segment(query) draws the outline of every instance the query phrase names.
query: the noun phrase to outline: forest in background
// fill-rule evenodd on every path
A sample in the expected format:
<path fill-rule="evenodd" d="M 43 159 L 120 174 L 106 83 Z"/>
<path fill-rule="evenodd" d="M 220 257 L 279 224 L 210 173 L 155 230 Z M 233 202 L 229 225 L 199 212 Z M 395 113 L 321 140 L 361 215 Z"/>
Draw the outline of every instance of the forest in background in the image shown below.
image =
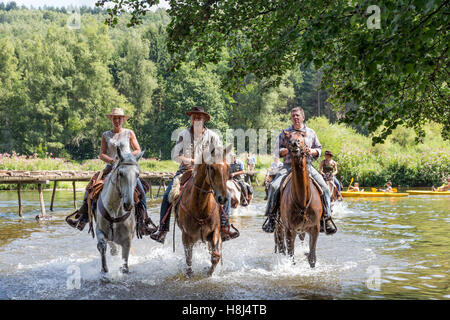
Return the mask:
<path fill-rule="evenodd" d="M 147 158 L 154 157 L 168 160 L 174 142 L 170 139 L 173 130 L 190 125 L 184 112 L 197 105 L 203 106 L 212 116 L 209 127 L 219 129 L 223 134 L 229 128 L 281 130 L 289 125 L 290 109 L 300 104 L 305 111 L 308 125 L 315 129 L 325 150 L 332 150 L 340 166 L 339 176 L 345 184 L 352 176 L 366 186 L 383 185 L 389 178 L 396 185 L 425 186 L 440 184 L 450 172 L 449 143 L 441 138 L 438 124 L 426 126 L 427 137 L 422 144 L 415 144 L 413 130 L 399 126 L 385 143 L 372 146 L 365 127 L 352 128 L 336 123 L 340 116 L 326 100 L 329 93 L 318 89 L 322 74 L 312 68 L 300 68 L 286 72 L 280 85 L 274 88 L 269 85 L 271 79 L 258 80 L 249 75 L 240 91 L 232 94 L 221 88 L 221 81 L 230 68 L 224 60 L 230 52 L 223 50 L 223 61 L 198 68 L 188 59 L 177 71 L 168 72 L 171 57 L 168 52 L 166 27 L 170 19 L 164 9 L 145 15 L 143 24 L 131 29 L 126 27 L 126 19 L 121 19 L 114 29 L 104 25 L 105 13 L 97 8 L 81 8 L 80 29 L 68 28 L 70 13 L 63 8 L 47 8 L 39 10 L 0 6 L 0 154 L 0 169 L 29 169 L 30 164 L 35 169 L 60 169 L 72 161 L 70 168 L 82 168 L 88 159 L 97 158 L 102 133 L 112 127 L 105 115 L 114 107 L 122 107 L 131 117 L 125 126 L 134 130 Z M 270 165 L 271 156 L 259 158 L 258 169 Z M 89 169 L 97 169 L 103 165 L 95 160 Z M 156 168 L 153 161 L 143 167 Z M 15 161 L 25 154 L 26 160 Z M 51 157 L 64 160 L 46 161 Z"/>
<path fill-rule="evenodd" d="M 194 68 L 194 64 L 188 61 L 175 72 L 167 72 L 171 58 L 166 46 L 167 38 L 165 28 L 169 21 L 169 17 L 164 9 L 147 15 L 143 24 L 132 29 L 126 27 L 125 22 L 118 24 L 116 28 L 110 28 L 104 25 L 105 14 L 98 10 L 81 10 L 80 29 L 71 29 L 67 27 L 70 14 L 61 9 L 33 10 L 17 8 L 13 10 L 0 10 L 0 105 L 1 137 L 0 152 L 16 152 L 22 154 L 36 154 L 43 156 L 46 152 L 69 159 L 79 160 L 97 157 L 102 132 L 110 129 L 109 120 L 104 116 L 114 107 L 122 107 L 131 117 L 127 126 L 134 130 L 142 147 L 146 150 L 146 157 L 170 158 L 171 132 L 177 128 L 190 125 L 184 112 L 197 105 L 203 106 L 212 116 L 209 127 L 225 132 L 227 128 L 281 129 L 289 119 L 289 110 L 298 104 L 304 108 L 307 118 L 324 115 L 332 122 L 336 121 L 337 115 L 326 101 L 328 92 L 318 90 L 321 74 L 311 68 L 294 70 L 287 73 L 281 85 L 271 89 L 265 80 L 258 80 L 250 76 L 238 93 L 228 94 L 221 86 L 220 81 L 229 68 L 226 63 L 209 64 L 202 68 Z"/>

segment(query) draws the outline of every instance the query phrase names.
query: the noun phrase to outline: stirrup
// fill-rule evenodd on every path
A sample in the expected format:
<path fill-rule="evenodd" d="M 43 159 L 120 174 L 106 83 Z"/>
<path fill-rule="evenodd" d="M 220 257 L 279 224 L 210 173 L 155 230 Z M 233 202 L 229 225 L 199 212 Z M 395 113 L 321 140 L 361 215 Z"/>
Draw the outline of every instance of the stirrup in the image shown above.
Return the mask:
<path fill-rule="evenodd" d="M 267 233 L 273 233 L 275 230 L 275 218 L 273 217 L 268 216 L 262 226 L 262 230 Z"/>
<path fill-rule="evenodd" d="M 226 241 L 234 239 L 240 236 L 240 232 L 235 228 L 233 224 L 232 224 L 228 226 L 222 226 L 220 231 L 222 240 L 223 242 Z M 236 231 L 237 232 L 235 232 L 231 234 L 230 231 L 230 226 Z"/>

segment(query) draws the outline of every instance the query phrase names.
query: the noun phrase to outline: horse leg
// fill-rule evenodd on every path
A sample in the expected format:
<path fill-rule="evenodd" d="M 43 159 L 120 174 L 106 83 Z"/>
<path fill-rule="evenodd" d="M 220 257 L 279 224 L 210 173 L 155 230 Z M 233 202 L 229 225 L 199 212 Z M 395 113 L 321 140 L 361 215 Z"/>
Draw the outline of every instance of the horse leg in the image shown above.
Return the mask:
<path fill-rule="evenodd" d="M 184 247 L 186 262 L 187 267 L 186 269 L 186 273 L 188 277 L 191 277 L 193 272 L 192 271 L 192 256 L 193 242 L 188 235 L 184 232 L 183 232 L 182 236 L 182 240 Z"/>
<path fill-rule="evenodd" d="M 278 253 L 285 254 L 286 254 L 285 240 L 284 237 L 284 228 L 279 224 L 277 224 L 275 228 L 274 236 L 275 244 L 275 253 L 277 253 L 277 249 L 278 249 Z"/>
<path fill-rule="evenodd" d="M 123 264 L 121 268 L 120 269 L 121 272 L 125 274 L 129 273 L 128 261 L 130 249 L 131 247 L 131 240 L 126 239 L 128 240 L 123 244 L 121 245 L 122 249 L 122 254 Z"/>
<path fill-rule="evenodd" d="M 295 242 L 296 236 L 296 232 L 289 229 L 286 229 L 286 239 L 287 249 L 289 256 L 292 260 L 293 264 L 295 264 L 294 257 Z"/>
<path fill-rule="evenodd" d="M 308 261 L 310 265 L 311 269 L 315 267 L 316 259 L 316 246 L 319 233 L 316 227 L 314 227 L 309 233 L 309 248 Z"/>
<path fill-rule="evenodd" d="M 208 274 L 210 276 L 212 275 L 216 267 L 216 266 L 220 260 L 221 256 L 219 252 L 219 246 L 221 239 L 219 226 L 217 226 L 214 231 L 210 241 L 209 244 L 211 255 L 211 262 L 212 264 Z"/>
<path fill-rule="evenodd" d="M 116 256 L 118 254 L 118 250 L 117 246 L 114 242 L 110 241 L 108 241 L 108 243 L 110 247 L 110 253 L 112 256 Z"/>
<path fill-rule="evenodd" d="M 107 246 L 107 242 L 105 239 L 103 232 L 97 227 L 96 231 L 97 239 L 98 239 L 97 248 L 99 251 L 101 256 L 102 264 L 102 273 L 108 273 L 108 269 L 106 261 L 106 254 Z"/>

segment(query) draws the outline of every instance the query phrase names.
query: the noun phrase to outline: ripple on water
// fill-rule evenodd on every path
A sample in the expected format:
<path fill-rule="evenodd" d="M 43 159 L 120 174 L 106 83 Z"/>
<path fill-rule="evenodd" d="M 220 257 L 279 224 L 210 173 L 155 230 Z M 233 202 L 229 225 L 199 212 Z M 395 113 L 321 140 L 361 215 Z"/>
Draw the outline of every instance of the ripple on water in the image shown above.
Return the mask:
<path fill-rule="evenodd" d="M 81 233 L 66 226 L 64 219 L 72 204 L 67 199 L 59 204 L 66 208 L 54 212 L 54 220 L 39 225 L 32 220 L 39 211 L 39 201 L 29 201 L 33 211 L 27 211 L 25 223 L 13 225 L 15 220 L 0 218 L 0 232 L 7 222 L 12 239 L 0 245 L 0 288 L 0 299 L 241 299 L 297 299 L 374 298 L 448 298 L 442 284 L 445 280 L 446 264 L 442 262 L 442 252 L 436 252 L 433 240 L 423 226 L 430 223 L 422 210 L 421 221 L 411 212 L 417 209 L 413 199 L 400 200 L 401 204 L 412 200 L 409 210 L 395 205 L 400 202 L 372 201 L 345 201 L 334 205 L 333 215 L 339 230 L 334 236 L 320 235 L 317 247 L 317 263 L 315 269 L 311 269 L 305 256 L 308 251 L 307 241 L 300 243 L 297 237 L 294 266 L 287 257 L 273 254 L 273 235 L 263 233 L 260 228 L 265 219 L 264 215 L 265 203 L 258 194 L 254 202 L 248 207 L 233 212 L 231 220 L 241 232 L 240 238 L 223 244 L 223 265 L 219 264 L 213 277 L 206 277 L 206 271 L 210 265 L 210 257 L 206 245 L 201 244 L 194 247 L 193 265 L 194 275 L 190 280 L 185 277 L 185 261 L 179 228 L 176 234 L 176 252 L 172 253 L 172 234 L 163 246 L 147 238 L 133 241 L 133 251 L 129 261 L 131 274 L 125 276 L 118 271 L 122 263 L 119 256 L 107 256 L 110 273 L 104 278 L 100 273 L 100 261 L 95 242 L 86 232 Z M 366 282 L 370 274 L 371 267 L 379 268 L 381 273 L 381 288 L 375 292 L 367 288 Z M 80 289 L 71 289 L 70 279 L 78 270 L 81 277 Z M 442 225 L 442 215 L 432 216 L 440 221 L 429 225 L 434 234 Z M 158 222 L 159 208 L 154 204 L 150 209 L 152 219 Z M 417 253 L 417 245 L 424 243 L 425 252 Z M 6 213 L 0 205 L 0 217 Z M 0 193 L 0 204 L 4 203 Z M 66 196 L 70 200 L 71 192 Z M 421 232 L 419 238 L 415 232 Z"/>

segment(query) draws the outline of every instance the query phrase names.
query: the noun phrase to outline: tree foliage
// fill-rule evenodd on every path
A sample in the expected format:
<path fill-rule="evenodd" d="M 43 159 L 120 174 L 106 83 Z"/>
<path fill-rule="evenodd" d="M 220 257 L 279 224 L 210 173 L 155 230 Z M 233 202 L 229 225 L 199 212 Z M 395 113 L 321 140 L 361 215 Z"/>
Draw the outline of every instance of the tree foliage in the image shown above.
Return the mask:
<path fill-rule="evenodd" d="M 233 91 L 243 86 L 247 75 L 253 74 L 260 79 L 268 79 L 276 75 L 274 83 L 279 84 L 284 74 L 298 65 L 307 66 L 312 64 L 323 73 L 322 88 L 328 90 L 330 97 L 329 101 L 344 115 L 343 121 L 367 128 L 369 132 L 375 132 L 377 128 L 384 127 L 383 131 L 373 138 L 373 142 L 382 142 L 400 123 L 414 128 L 421 138 L 424 133 L 421 128 L 426 121 L 435 121 L 443 124 L 442 134 L 446 139 L 450 138 L 449 77 L 449 0 L 385 0 L 377 6 L 371 6 L 369 1 L 265 0 L 227 0 L 187 1 L 171 0 L 169 12 L 172 19 L 168 27 L 168 48 L 174 59 L 172 66 L 176 67 L 188 58 L 191 51 L 195 54 L 197 65 L 219 62 L 224 47 L 229 49 L 229 56 L 227 60 L 231 67 L 223 80 L 228 89 Z M 98 6 L 113 5 L 108 11 L 110 24 L 116 24 L 119 13 L 126 10 L 132 12 L 128 26 L 139 24 L 144 14 L 158 0 L 113 0 L 96 2 Z"/>

